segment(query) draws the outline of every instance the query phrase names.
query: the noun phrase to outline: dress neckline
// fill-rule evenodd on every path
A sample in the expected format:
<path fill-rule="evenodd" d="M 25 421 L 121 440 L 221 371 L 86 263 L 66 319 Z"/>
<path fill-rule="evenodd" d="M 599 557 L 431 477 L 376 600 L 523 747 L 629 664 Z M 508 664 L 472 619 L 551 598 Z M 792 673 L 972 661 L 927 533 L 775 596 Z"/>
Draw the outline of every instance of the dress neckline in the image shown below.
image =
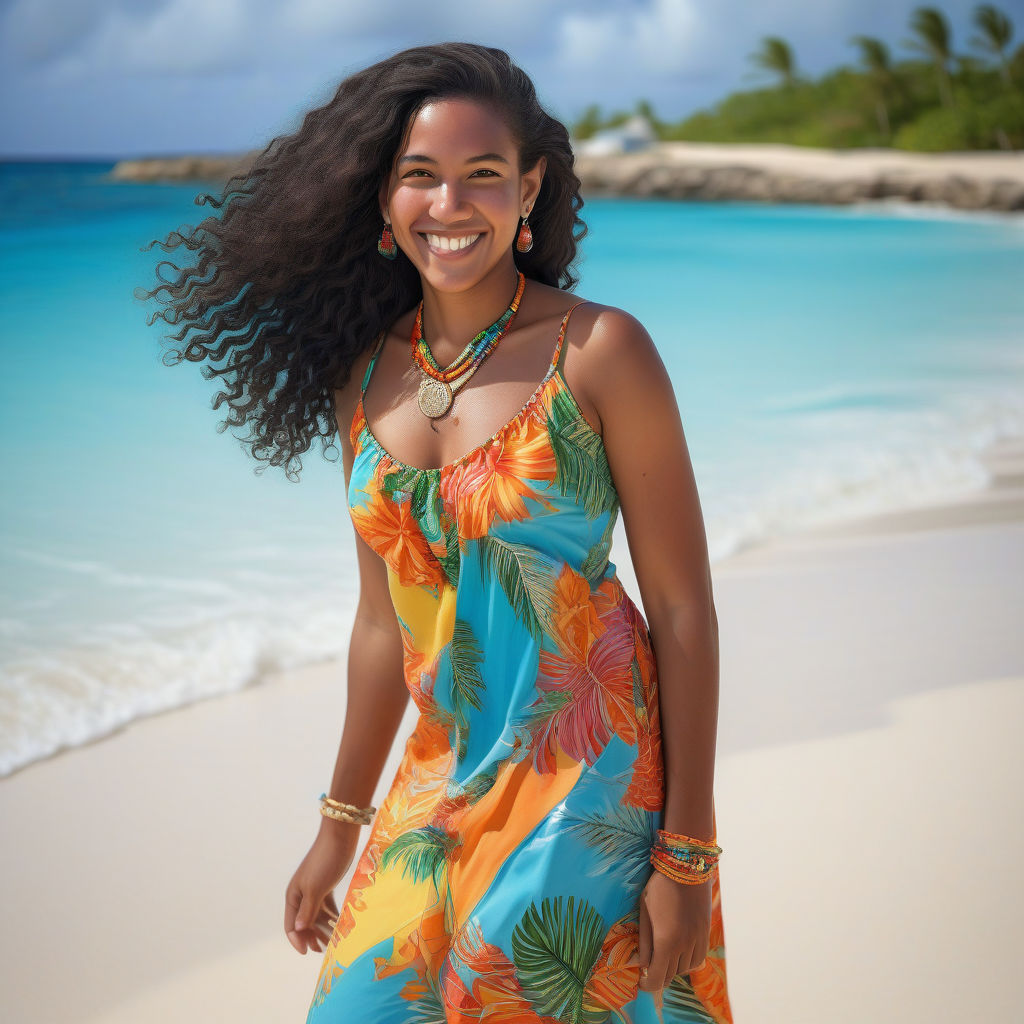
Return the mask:
<path fill-rule="evenodd" d="M 457 459 L 438 467 L 417 467 L 404 462 L 393 455 L 387 450 L 372 431 L 366 418 L 361 394 L 357 404 L 355 421 L 362 420 L 362 429 L 378 452 L 392 464 L 403 470 L 419 474 L 441 474 L 455 469 L 467 462 L 488 448 L 508 431 L 518 424 L 521 419 L 537 402 L 541 398 L 549 383 L 556 376 L 556 365 L 552 364 L 544 378 L 530 397 L 517 413 L 488 438 Z"/>
<path fill-rule="evenodd" d="M 563 316 L 554 354 L 546 374 L 533 393 L 517 413 L 501 426 L 489 437 L 455 460 L 436 467 L 420 467 L 409 464 L 395 457 L 378 439 L 371 428 L 366 417 L 363 400 L 370 374 L 378 356 L 380 345 L 374 354 L 365 374 L 350 431 L 350 442 L 354 443 L 353 431 L 356 423 L 361 420 L 363 430 L 373 446 L 389 463 L 407 472 L 419 474 L 442 474 L 456 469 L 487 449 L 509 430 L 519 423 L 521 419 L 539 400 L 552 380 L 558 375 L 558 364 L 570 314 L 578 306 L 588 300 L 581 300 L 569 307 Z"/>

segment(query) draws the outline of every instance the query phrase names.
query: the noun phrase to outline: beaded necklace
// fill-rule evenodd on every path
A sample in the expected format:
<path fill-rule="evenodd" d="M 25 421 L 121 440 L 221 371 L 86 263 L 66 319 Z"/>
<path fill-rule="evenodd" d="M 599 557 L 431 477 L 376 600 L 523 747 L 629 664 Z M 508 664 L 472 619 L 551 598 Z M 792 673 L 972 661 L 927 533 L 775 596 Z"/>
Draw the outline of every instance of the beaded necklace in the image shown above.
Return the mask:
<path fill-rule="evenodd" d="M 432 418 L 443 415 L 451 405 L 455 391 L 463 386 L 507 332 L 516 315 L 525 286 L 525 275 L 520 271 L 515 295 L 509 307 L 501 317 L 471 340 L 455 360 L 445 368 L 439 367 L 423 337 L 422 326 L 423 300 L 419 303 L 411 337 L 412 357 L 424 376 L 419 385 L 418 402 L 421 412 Z"/>

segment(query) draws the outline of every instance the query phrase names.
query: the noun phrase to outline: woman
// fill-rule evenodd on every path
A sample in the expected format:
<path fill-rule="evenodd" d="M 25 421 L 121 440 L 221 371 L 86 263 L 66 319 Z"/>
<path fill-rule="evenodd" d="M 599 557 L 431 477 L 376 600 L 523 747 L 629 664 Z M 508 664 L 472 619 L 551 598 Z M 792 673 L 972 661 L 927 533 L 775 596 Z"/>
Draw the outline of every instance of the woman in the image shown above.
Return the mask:
<path fill-rule="evenodd" d="M 649 1020 L 729 1022 L 712 788 L 717 720 L 717 624 L 698 496 L 672 387 L 650 336 L 632 315 L 571 294 L 582 203 L 566 128 L 543 111 L 528 77 L 502 51 L 465 42 L 411 48 L 354 75 L 281 146 L 260 156 L 222 216 L 191 236 L 201 260 L 169 287 L 179 320 L 201 322 L 205 332 L 178 355 L 221 362 L 234 423 L 252 422 L 252 454 L 290 470 L 314 434 L 339 437 L 360 572 L 360 592 L 350 645 L 347 714 L 333 779 L 321 801 L 320 832 L 286 888 L 285 931 L 296 950 L 324 953 L 307 1022 Z M 608 551 L 620 506 L 650 627 L 622 588 Z M 368 807 L 411 693 L 420 715 L 381 808 Z M 360 823 L 372 823 L 340 909 L 332 893 L 358 854 Z M 242 336 L 216 341 L 227 326 Z"/>

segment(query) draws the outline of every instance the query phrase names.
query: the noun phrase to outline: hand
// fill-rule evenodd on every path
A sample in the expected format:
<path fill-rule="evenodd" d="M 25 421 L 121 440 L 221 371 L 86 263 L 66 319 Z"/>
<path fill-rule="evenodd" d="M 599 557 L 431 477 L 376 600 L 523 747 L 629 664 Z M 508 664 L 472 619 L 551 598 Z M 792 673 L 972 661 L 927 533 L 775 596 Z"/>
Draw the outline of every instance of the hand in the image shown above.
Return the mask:
<path fill-rule="evenodd" d="M 661 1008 L 664 989 L 676 974 L 685 974 L 701 966 L 709 948 L 712 903 L 711 880 L 694 885 L 678 883 L 654 869 L 641 895 L 639 921 L 638 950 L 629 963 L 648 967 L 646 976 L 641 973 L 639 988 L 654 993 L 656 1006 Z"/>
<path fill-rule="evenodd" d="M 355 854 L 360 838 L 359 825 L 326 818 L 317 837 L 287 886 L 284 926 L 289 940 L 298 952 L 305 954 L 310 947 L 320 953 L 329 941 L 338 912 L 333 891 L 344 875 Z"/>

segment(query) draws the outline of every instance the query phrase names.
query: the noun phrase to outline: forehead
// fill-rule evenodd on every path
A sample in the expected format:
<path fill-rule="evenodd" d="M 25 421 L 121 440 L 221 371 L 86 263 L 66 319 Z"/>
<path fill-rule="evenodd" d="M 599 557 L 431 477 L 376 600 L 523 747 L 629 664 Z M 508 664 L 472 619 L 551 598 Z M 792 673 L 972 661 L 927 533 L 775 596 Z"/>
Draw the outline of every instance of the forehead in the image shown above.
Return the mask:
<path fill-rule="evenodd" d="M 515 152 L 515 142 L 505 121 L 493 107 L 468 98 L 446 98 L 428 101 L 418 112 L 411 124 L 405 144 L 398 155 L 411 152 L 440 156 L 444 154 L 455 155 L 466 149 L 474 154 L 490 151 Z"/>

